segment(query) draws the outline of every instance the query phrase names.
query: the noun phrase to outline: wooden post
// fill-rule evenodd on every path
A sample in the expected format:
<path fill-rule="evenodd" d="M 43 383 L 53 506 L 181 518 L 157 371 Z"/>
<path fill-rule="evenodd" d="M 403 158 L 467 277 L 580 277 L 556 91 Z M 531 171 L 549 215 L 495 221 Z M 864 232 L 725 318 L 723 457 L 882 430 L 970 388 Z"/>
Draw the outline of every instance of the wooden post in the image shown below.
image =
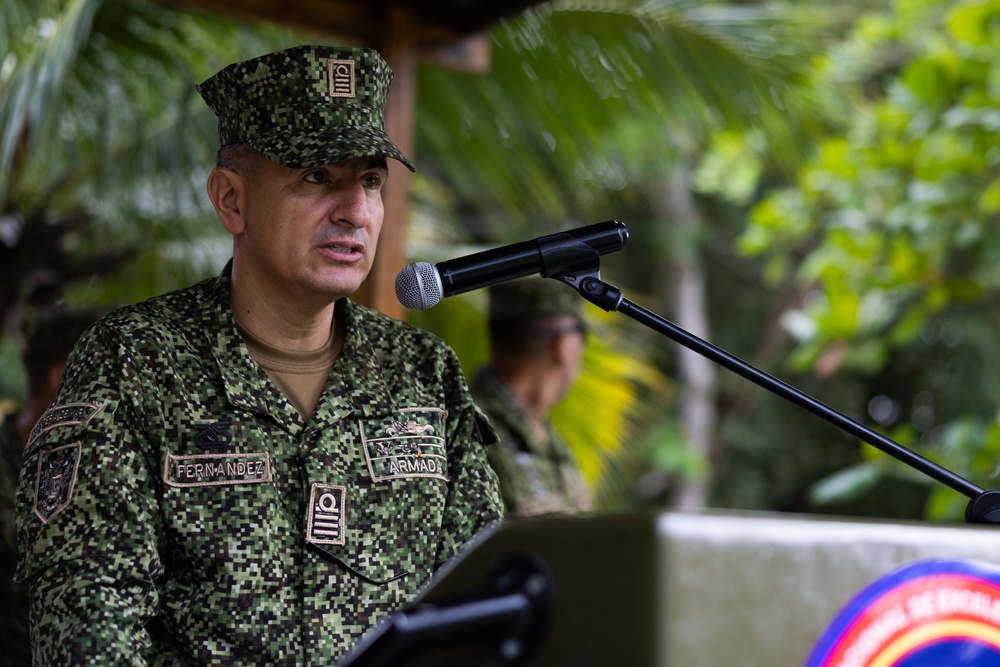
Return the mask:
<path fill-rule="evenodd" d="M 415 18 L 407 11 L 399 7 L 393 7 L 386 12 L 385 30 L 378 38 L 376 47 L 394 72 L 394 79 L 385 110 L 387 135 L 406 157 L 415 162 L 414 139 L 415 116 L 417 100 L 418 27 Z M 403 319 L 406 313 L 396 298 L 394 286 L 396 276 L 406 263 L 406 250 L 411 172 L 402 164 L 390 159 L 390 177 L 383 191 L 385 214 L 375 261 L 367 279 L 353 298 L 357 301 L 395 318 Z"/>

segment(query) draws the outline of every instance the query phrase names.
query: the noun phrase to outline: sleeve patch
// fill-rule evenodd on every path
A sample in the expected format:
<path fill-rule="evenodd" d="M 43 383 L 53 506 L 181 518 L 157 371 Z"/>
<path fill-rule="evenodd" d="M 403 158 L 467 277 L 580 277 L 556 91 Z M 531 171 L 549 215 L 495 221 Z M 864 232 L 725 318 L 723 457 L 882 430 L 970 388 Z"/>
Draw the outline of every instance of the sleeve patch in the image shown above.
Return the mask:
<path fill-rule="evenodd" d="M 71 403 L 66 405 L 54 406 L 46 411 L 34 426 L 29 436 L 26 448 L 30 448 L 35 441 L 43 434 L 55 428 L 62 426 L 86 426 L 101 410 L 104 404 L 98 403 Z"/>
<path fill-rule="evenodd" d="M 47 450 L 40 455 L 37 469 L 33 512 L 45 525 L 68 506 L 71 500 L 76 481 L 82 446 L 79 442 Z"/>

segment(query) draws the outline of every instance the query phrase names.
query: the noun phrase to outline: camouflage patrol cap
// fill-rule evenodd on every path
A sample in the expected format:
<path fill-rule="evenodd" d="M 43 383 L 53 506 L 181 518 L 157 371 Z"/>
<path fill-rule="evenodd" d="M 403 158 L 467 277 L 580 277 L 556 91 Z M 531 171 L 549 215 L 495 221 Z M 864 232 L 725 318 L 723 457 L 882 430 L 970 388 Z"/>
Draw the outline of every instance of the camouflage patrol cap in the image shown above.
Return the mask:
<path fill-rule="evenodd" d="M 555 279 L 543 278 L 525 278 L 496 284 L 489 287 L 489 317 L 494 320 L 525 320 L 548 316 L 569 315 L 582 319 L 582 299 L 573 288 Z"/>
<path fill-rule="evenodd" d="M 336 163 L 353 157 L 382 156 L 396 158 L 414 172 L 414 166 L 389 139 L 384 129 L 384 107 L 394 73 L 374 49 L 325 46 L 299 46 L 230 65 L 197 86 L 197 90 L 219 119 L 219 132 L 221 145 L 245 142 L 276 163 L 292 168 L 303 168 Z"/>
<path fill-rule="evenodd" d="M 52 306 L 38 311 L 26 319 L 23 325 L 23 333 L 26 341 L 24 355 L 28 358 L 55 357 L 68 354 L 72 349 L 80 336 L 106 312 L 102 309 L 89 307 Z"/>
<path fill-rule="evenodd" d="M 41 386 L 46 372 L 53 366 L 64 363 L 80 336 L 106 312 L 103 308 L 53 306 L 36 312 L 26 319 L 22 329 L 25 341 L 23 360 L 30 386 Z"/>

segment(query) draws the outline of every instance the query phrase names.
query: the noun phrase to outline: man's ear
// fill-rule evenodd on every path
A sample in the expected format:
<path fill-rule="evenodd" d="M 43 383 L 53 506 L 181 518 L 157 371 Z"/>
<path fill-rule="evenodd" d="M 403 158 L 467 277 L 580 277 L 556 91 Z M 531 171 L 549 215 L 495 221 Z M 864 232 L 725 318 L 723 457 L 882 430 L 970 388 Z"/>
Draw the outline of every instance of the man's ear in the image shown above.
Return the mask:
<path fill-rule="evenodd" d="M 550 358 L 554 360 L 559 366 L 564 367 L 568 366 L 572 362 L 573 346 L 572 336 L 566 332 L 561 332 L 552 336 L 549 346 L 549 350 Z"/>
<path fill-rule="evenodd" d="M 225 229 L 232 234 L 237 234 L 242 232 L 244 228 L 243 208 L 245 199 L 244 195 L 246 185 L 241 176 L 231 169 L 221 166 L 216 166 L 209 175 L 207 185 L 207 191 L 219 218 Z"/>

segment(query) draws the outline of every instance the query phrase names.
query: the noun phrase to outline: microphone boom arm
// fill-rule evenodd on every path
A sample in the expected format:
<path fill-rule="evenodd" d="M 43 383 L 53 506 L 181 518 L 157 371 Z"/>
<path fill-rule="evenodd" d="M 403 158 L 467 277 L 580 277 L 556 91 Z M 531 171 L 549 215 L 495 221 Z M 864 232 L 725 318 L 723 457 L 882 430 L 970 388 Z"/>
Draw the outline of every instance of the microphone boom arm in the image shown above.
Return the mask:
<path fill-rule="evenodd" d="M 1000 491 L 983 489 L 953 472 L 921 456 L 782 381 L 768 374 L 623 297 L 621 290 L 601 280 L 599 273 L 599 257 L 595 252 L 589 265 L 575 264 L 577 270 L 542 275 L 560 280 L 577 290 L 582 297 L 608 312 L 619 312 L 798 406 L 969 498 L 965 518 L 967 523 L 1000 524 Z"/>

